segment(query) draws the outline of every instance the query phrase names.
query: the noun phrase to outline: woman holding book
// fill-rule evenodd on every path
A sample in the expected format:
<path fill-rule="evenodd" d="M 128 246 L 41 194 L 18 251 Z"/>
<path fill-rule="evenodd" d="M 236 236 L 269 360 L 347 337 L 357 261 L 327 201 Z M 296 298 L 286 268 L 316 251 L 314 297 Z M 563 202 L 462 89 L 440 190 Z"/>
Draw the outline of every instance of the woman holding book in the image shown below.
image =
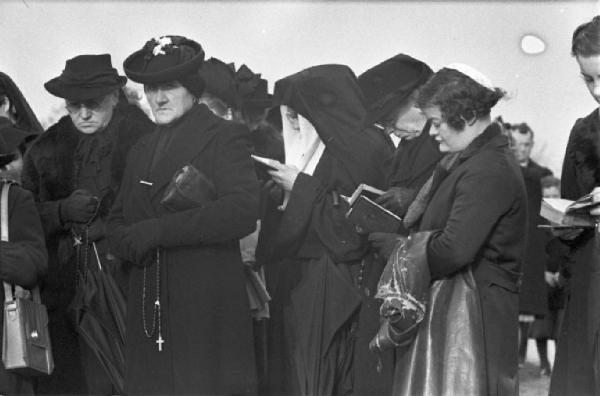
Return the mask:
<path fill-rule="evenodd" d="M 568 271 L 571 275 L 567 289 L 568 294 L 563 323 L 559 337 L 554 370 L 552 374 L 550 395 L 596 395 L 600 393 L 600 263 L 600 252 L 598 248 L 598 230 L 586 229 L 573 229 L 567 231 L 555 232 L 570 249 Z M 576 121 L 571 131 L 566 150 L 561 179 L 561 196 L 565 199 L 576 200 L 593 190 L 593 199 L 600 203 L 600 190 L 594 188 L 600 185 L 600 119 L 598 107 L 587 116 Z M 579 26 L 573 33 L 571 53 L 578 63 L 582 77 L 590 93 L 596 102 L 600 104 L 600 16 L 595 16 L 592 20 Z M 600 210 L 592 208 L 591 215 L 600 216 Z"/>
<path fill-rule="evenodd" d="M 277 395 L 326 395 L 351 393 L 358 378 L 366 373 L 360 362 L 354 362 L 355 337 L 361 297 L 362 274 L 361 261 L 366 249 L 366 240 L 345 217 L 348 206 L 343 196 L 350 196 L 360 182 L 381 188 L 384 174 L 376 142 L 361 131 L 361 122 L 365 114 L 361 94 L 352 71 L 344 65 L 321 65 L 312 67 L 278 81 L 274 90 L 274 100 L 280 107 L 283 130 L 285 164 L 278 164 L 268 173 L 283 191 L 282 199 L 271 203 L 272 209 L 264 220 L 257 252 L 257 262 L 266 263 L 267 283 L 272 296 L 271 319 L 269 326 L 269 393 Z"/>
<path fill-rule="evenodd" d="M 441 69 L 421 90 L 417 103 L 431 123 L 430 133 L 439 143 L 440 151 L 447 154 L 435 170 L 432 183 L 426 183 L 417 196 L 417 201 L 428 203 L 422 217 L 419 230 L 430 234 L 421 254 L 425 256 L 432 280 L 425 316 L 419 326 L 416 338 L 406 350 L 399 349 L 399 359 L 396 364 L 394 395 L 433 394 L 518 395 L 518 359 L 517 355 L 518 319 L 518 283 L 520 264 L 524 251 L 524 235 L 526 231 L 526 195 L 521 173 L 499 124 L 491 122 L 490 110 L 504 94 L 494 87 L 488 78 L 473 68 L 462 64 L 453 64 Z"/>

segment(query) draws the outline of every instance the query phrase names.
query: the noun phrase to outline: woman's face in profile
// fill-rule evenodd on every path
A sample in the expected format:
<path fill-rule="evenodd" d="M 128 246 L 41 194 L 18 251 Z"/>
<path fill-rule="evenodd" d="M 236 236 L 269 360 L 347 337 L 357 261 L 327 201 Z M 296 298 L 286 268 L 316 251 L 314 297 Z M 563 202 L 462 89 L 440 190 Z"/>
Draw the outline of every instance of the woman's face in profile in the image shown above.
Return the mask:
<path fill-rule="evenodd" d="M 427 119 L 431 121 L 431 126 L 429 132 L 439 144 L 439 148 L 441 152 L 456 152 L 464 150 L 470 143 L 472 139 L 470 134 L 464 133 L 465 131 L 459 131 L 449 126 L 444 120 L 441 112 L 438 106 L 433 106 L 422 110 Z"/>
<path fill-rule="evenodd" d="M 600 103 L 600 55 L 596 55 L 585 57 L 578 55 L 576 58 L 579 65 L 582 77 L 590 93 L 597 103 Z"/>

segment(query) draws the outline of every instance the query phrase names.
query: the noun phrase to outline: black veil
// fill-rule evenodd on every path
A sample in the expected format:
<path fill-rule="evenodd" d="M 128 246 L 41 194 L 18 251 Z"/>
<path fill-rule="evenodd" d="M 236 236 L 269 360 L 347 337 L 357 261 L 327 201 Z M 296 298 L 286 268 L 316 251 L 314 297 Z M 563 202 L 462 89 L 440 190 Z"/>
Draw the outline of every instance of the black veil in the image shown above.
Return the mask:
<path fill-rule="evenodd" d="M 16 127 L 25 131 L 38 134 L 44 131 L 36 116 L 18 87 L 9 76 L 4 73 L 0 72 L 0 95 L 6 95 L 15 111 L 15 125 Z"/>

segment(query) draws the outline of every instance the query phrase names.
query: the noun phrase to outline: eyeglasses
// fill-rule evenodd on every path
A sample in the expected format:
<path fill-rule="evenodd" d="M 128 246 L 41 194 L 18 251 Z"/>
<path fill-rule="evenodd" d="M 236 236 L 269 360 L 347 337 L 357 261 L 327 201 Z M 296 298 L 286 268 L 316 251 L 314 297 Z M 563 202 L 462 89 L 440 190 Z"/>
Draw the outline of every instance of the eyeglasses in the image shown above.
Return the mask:
<path fill-rule="evenodd" d="M 409 130 L 395 127 L 394 125 L 378 123 L 374 123 L 374 127 L 386 134 L 389 135 L 393 134 L 399 137 L 414 136 L 420 134 L 422 130 Z"/>
<path fill-rule="evenodd" d="M 85 101 L 72 101 L 66 100 L 66 107 L 67 111 L 71 114 L 79 113 L 84 107 L 90 111 L 94 112 L 100 110 L 105 102 L 106 98 L 107 97 L 103 97 L 103 98 L 87 100 Z"/>

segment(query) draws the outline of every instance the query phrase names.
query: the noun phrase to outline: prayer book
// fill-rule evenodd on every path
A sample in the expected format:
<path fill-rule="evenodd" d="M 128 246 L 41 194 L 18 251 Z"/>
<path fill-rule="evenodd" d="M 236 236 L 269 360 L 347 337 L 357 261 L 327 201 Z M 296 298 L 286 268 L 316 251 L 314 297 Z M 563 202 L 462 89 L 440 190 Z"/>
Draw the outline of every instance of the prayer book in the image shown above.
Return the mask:
<path fill-rule="evenodd" d="M 402 219 L 392 212 L 373 201 L 374 197 L 375 198 L 385 192 L 365 184 L 360 184 L 350 197 L 344 197 L 350 205 L 350 209 L 346 214 L 347 219 L 366 233 L 377 232 L 396 233 L 403 228 Z"/>
<path fill-rule="evenodd" d="M 598 202 L 592 202 L 591 194 L 588 194 L 575 201 L 558 198 L 543 198 L 540 210 L 540 215 L 551 223 L 545 227 L 552 228 L 594 228 L 596 219 L 589 214 L 590 209 L 600 205 Z"/>

